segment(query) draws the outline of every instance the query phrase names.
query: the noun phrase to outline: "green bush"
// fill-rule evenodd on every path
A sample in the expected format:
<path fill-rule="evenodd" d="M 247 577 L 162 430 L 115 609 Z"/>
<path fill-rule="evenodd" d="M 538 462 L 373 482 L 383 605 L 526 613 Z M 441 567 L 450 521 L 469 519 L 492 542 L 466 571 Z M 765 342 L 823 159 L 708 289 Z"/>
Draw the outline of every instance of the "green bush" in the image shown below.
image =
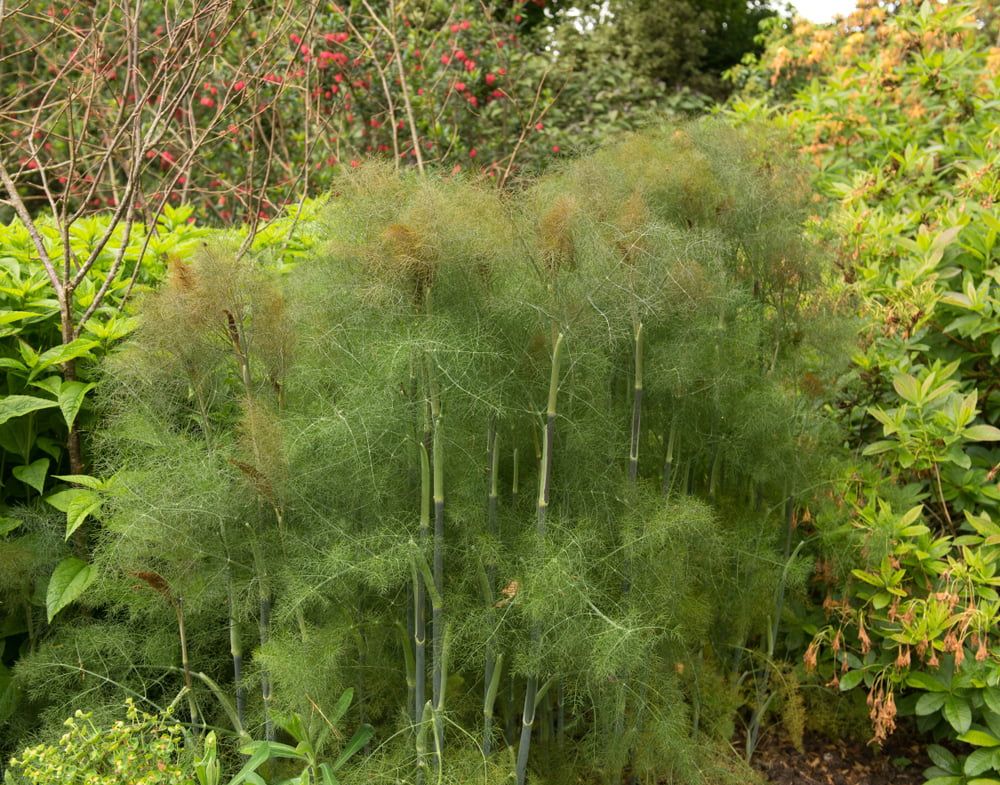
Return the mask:
<path fill-rule="evenodd" d="M 9 761 L 4 781 L 10 785 L 113 785 L 117 783 L 136 785 L 190 785 L 194 780 L 188 755 L 183 748 L 184 739 L 182 729 L 170 716 L 140 712 L 130 698 L 126 700 L 126 719 L 117 721 L 108 728 L 95 725 L 92 714 L 77 710 L 64 724 L 67 729 L 57 742 L 26 748 Z"/>
<path fill-rule="evenodd" d="M 160 282 L 170 265 L 182 264 L 215 233 L 193 222 L 193 207 L 167 208 L 154 228 L 132 227 L 121 271 L 112 278 L 102 302 L 83 323 L 79 339 L 63 344 L 58 303 L 26 230 L 18 221 L 0 227 L 0 364 L 4 370 L 0 385 L 0 625 L 0 752 L 9 752 L 20 732 L 34 721 L 30 704 L 23 700 L 10 669 L 20 655 L 34 650 L 50 633 L 54 616 L 82 593 L 95 575 L 85 560 L 90 543 L 82 534 L 88 522 L 101 519 L 99 487 L 91 478 L 72 477 L 67 452 L 68 427 L 73 424 L 89 437 L 95 426 L 94 388 L 102 381 L 98 363 L 138 326 L 134 306 Z M 314 220 L 322 202 L 308 201 L 262 228 L 252 241 L 252 252 L 271 269 L 287 272 L 319 241 Z M 79 322 L 92 305 L 124 233 L 124 225 L 75 291 L 74 314 Z M 107 215 L 80 218 L 69 235 L 75 255 L 82 257 L 110 223 Z M 53 223 L 39 222 L 47 245 L 55 255 L 61 240 Z M 88 467 L 93 457 L 89 438 L 84 440 L 83 462 Z M 68 380 L 63 363 L 75 359 L 74 378 Z M 242 239 L 245 228 L 232 233 Z"/>
<path fill-rule="evenodd" d="M 225 225 L 274 218 L 287 205 L 329 189 L 340 172 L 374 156 L 401 166 L 426 165 L 445 171 L 474 171 L 498 183 L 543 169 L 565 156 L 604 141 L 612 131 L 635 128 L 662 113 L 701 112 L 711 100 L 688 92 L 675 96 L 596 34 L 584 43 L 572 19 L 542 15 L 544 3 L 419 0 L 405 5 L 274 2 L 247 4 L 221 0 L 192 20 L 198 5 L 187 0 L 123 6 L 116 0 L 86 3 L 60 1 L 45 13 L 16 8 L 0 30 L 0 148 L 8 172 L 32 210 L 49 210 L 53 203 L 91 211 L 117 208 L 123 195 L 120 171 L 131 166 L 88 168 L 104 156 L 108 138 L 117 138 L 123 157 L 132 144 L 143 146 L 137 165 L 137 196 L 144 205 L 195 203 L 202 221 Z M 132 67 L 142 75 L 139 105 L 125 66 L 94 68 L 92 62 L 126 63 L 131 14 L 135 13 L 141 43 Z M 739 37 L 718 26 L 715 32 L 738 50 L 750 43 L 743 24 Z M 121 107 L 134 108 L 141 133 L 132 141 L 131 118 L 123 129 Z M 552 26 L 574 31 L 556 58 Z M 161 78 L 164 63 L 185 73 L 185 82 Z M 44 94 L 46 113 L 34 113 Z M 180 48 L 177 36 L 192 43 Z"/>
<path fill-rule="evenodd" d="M 478 185 L 363 167 L 342 180 L 325 216 L 330 244 L 283 277 L 248 258 L 237 262 L 224 241 L 173 268 L 165 286 L 144 301 L 140 329 L 107 363 L 96 449 L 102 519 L 86 601 L 102 612 L 58 628 L 17 666 L 17 681 L 30 697 L 50 696 L 50 715 L 79 699 L 115 702 L 119 685 L 160 695 L 190 684 L 192 720 L 237 725 L 278 744 L 282 716 L 320 725 L 348 687 L 355 689 L 350 721 L 374 726 L 379 747 L 355 775 L 376 782 L 427 774 L 458 782 L 485 759 L 499 780 L 511 774 L 619 776 L 626 767 L 683 782 L 745 781 L 745 771 L 729 760 L 709 767 L 705 756 L 731 737 L 747 683 L 756 682 L 755 709 L 768 703 L 767 675 L 760 664 L 784 596 L 801 592 L 802 562 L 787 547 L 791 509 L 819 473 L 824 423 L 808 380 L 831 379 L 828 354 L 836 320 L 820 288 L 816 257 L 801 236 L 805 181 L 785 165 L 774 138 L 704 123 L 635 137 L 540 181 L 514 202 Z M 231 697 L 233 717 L 222 715 L 212 683 Z"/>
<path fill-rule="evenodd" d="M 997 481 L 1000 433 L 1000 307 L 998 297 L 1000 158 L 997 124 L 1000 65 L 997 10 L 991 3 L 903 3 L 893 10 L 867 1 L 848 20 L 825 28 L 799 23 L 791 33 L 776 33 L 760 62 L 735 74 L 744 84 L 744 98 L 733 105 L 733 117 L 768 118 L 795 135 L 803 153 L 813 159 L 819 205 L 811 230 L 834 248 L 841 288 L 856 294 L 865 323 L 851 372 L 832 396 L 846 427 L 854 459 L 835 488 L 814 506 L 816 532 L 823 543 L 818 577 L 824 609 L 798 619 L 808 663 L 843 690 L 865 685 L 877 742 L 893 731 L 897 713 L 916 715 L 918 727 L 932 738 L 980 747 L 959 760 L 935 747 L 934 782 L 960 782 L 1000 771 L 1000 758 L 991 750 L 1000 738 L 1000 650 L 997 646 L 1000 491 Z"/>

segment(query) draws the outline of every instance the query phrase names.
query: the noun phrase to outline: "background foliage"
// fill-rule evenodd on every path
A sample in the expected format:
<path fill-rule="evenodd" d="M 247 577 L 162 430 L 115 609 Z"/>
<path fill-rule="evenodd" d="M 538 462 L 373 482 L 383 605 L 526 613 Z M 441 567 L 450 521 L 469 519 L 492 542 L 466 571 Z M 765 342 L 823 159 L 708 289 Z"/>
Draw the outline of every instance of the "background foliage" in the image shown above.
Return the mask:
<path fill-rule="evenodd" d="M 936 767 L 927 774 L 937 783 L 997 782 L 1000 761 L 994 753 L 1000 728 L 997 567 L 1000 442 L 1000 325 L 996 202 L 1000 194 L 997 118 L 1000 113 L 1000 57 L 997 10 L 990 3 L 904 3 L 892 8 L 865 1 L 854 15 L 829 28 L 799 22 L 790 33 L 777 30 L 760 60 L 733 73 L 744 92 L 731 111 L 734 118 L 767 118 L 796 135 L 803 153 L 814 160 L 819 209 L 810 230 L 835 247 L 842 287 L 857 294 L 866 329 L 854 358 L 854 368 L 833 396 L 854 455 L 833 492 L 817 507 L 812 530 L 819 540 L 816 580 L 823 606 L 795 620 L 809 642 L 805 662 L 843 690 L 865 685 L 877 742 L 892 732 L 898 714 L 916 716 L 920 731 L 972 753 L 957 758 L 943 747 L 931 747 Z"/>
<path fill-rule="evenodd" d="M 722 90 L 718 74 L 753 48 L 758 21 L 772 12 L 763 4 L 744 14 L 733 2 L 686 2 L 648 8 L 636 0 L 597 13 L 585 3 L 426 1 L 382 4 L 273 1 L 249 6 L 218 0 L 197 10 L 186 2 L 140 4 L 141 52 L 128 54 L 131 31 L 116 0 L 88 3 L 60 0 L 9 12 L 0 28 L 1 118 L 0 146 L 21 189 L 35 211 L 56 198 L 94 210 L 116 207 L 123 199 L 122 178 L 131 145 L 142 145 L 142 200 L 149 211 L 163 199 L 173 205 L 194 201 L 201 217 L 221 224 L 275 216 L 283 205 L 328 189 L 337 171 L 375 155 L 406 165 L 434 164 L 448 171 L 471 170 L 498 181 L 543 169 L 560 156 L 590 148 L 612 130 L 633 129 L 666 112 L 680 114 L 701 110 Z M 124 145 L 119 125 L 123 111 L 138 110 L 142 138 Z M 96 173 L 85 169 L 111 149 L 110 166 Z M 178 50 L 192 48 L 191 64 L 173 65 Z M 674 30 L 668 54 L 659 40 L 663 28 Z"/>

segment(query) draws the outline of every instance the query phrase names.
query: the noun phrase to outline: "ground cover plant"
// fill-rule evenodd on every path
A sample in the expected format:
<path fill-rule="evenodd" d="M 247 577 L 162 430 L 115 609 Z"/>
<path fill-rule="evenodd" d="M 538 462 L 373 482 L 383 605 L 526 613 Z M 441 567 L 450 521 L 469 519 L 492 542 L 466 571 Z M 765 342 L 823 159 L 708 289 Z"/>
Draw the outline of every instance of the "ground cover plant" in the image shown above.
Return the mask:
<path fill-rule="evenodd" d="M 796 135 L 804 155 L 814 160 L 819 206 L 811 231 L 834 241 L 844 285 L 859 296 L 860 311 L 868 324 L 845 384 L 831 396 L 842 415 L 854 455 L 835 494 L 816 510 L 813 532 L 824 542 L 817 552 L 818 607 L 799 613 L 789 636 L 808 665 L 841 690 L 865 690 L 877 743 L 886 740 L 901 716 L 913 716 L 924 737 L 935 765 L 926 775 L 933 783 L 999 782 L 1000 654 L 996 646 L 998 482 L 1000 423 L 997 217 L 1000 62 L 996 9 L 989 3 L 906 3 L 890 8 L 868 2 L 836 26 L 819 28 L 803 23 L 775 36 L 758 65 L 737 75 L 745 81 L 744 99 L 733 107 L 737 117 L 767 116 Z"/>
<path fill-rule="evenodd" d="M 767 135 L 737 133 L 714 121 L 641 135 L 568 167 L 513 199 L 472 184 L 367 166 L 341 181 L 326 214 L 330 244 L 282 276 L 223 238 L 190 259 L 172 261 L 164 286 L 144 300 L 136 333 L 104 365 L 93 471 L 75 480 L 101 503 L 89 586 L 16 668 L 15 681 L 54 727 L 74 705 L 92 706 L 97 721 L 111 726 L 124 692 L 160 705 L 171 702 L 193 736 L 214 727 L 223 765 L 239 779 L 241 742 L 266 777 L 312 778 L 364 746 L 363 764 L 336 773 L 344 781 L 558 781 L 582 775 L 620 782 L 627 772 L 682 782 L 746 781 L 749 775 L 725 749 L 745 702 L 751 725 L 774 703 L 779 677 L 769 660 L 784 598 L 800 591 L 805 571 L 790 540 L 802 501 L 821 475 L 823 419 L 811 388 L 829 374 L 829 350 L 838 334 L 813 250 L 801 241 L 805 183 Z M 346 746 L 338 718 L 362 731 Z M 47 507 L 34 502 L 25 509 L 41 519 Z"/>

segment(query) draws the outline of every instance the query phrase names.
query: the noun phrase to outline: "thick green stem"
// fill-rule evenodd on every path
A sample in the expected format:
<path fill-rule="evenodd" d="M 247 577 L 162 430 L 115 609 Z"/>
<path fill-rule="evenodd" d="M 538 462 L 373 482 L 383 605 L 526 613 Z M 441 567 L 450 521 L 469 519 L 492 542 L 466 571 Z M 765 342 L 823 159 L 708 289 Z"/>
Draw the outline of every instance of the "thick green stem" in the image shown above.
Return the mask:
<path fill-rule="evenodd" d="M 565 740 L 565 731 L 566 723 L 565 710 L 564 689 L 561 681 L 558 687 L 556 699 L 557 705 L 556 730 L 556 741 L 558 746 L 563 747 Z"/>
<path fill-rule="evenodd" d="M 540 466 L 541 472 L 539 482 L 539 490 L 537 504 L 537 533 L 543 538 L 546 531 L 546 520 L 550 498 L 551 470 L 554 434 L 555 430 L 557 396 L 559 383 L 559 370 L 562 346 L 564 338 L 563 334 L 559 333 L 556 339 L 552 357 L 545 429 Z"/>
<path fill-rule="evenodd" d="M 417 721 L 417 716 L 415 711 L 416 673 L 414 642 L 414 618 L 412 601 L 407 603 L 406 626 L 396 623 L 400 631 L 404 657 L 405 678 L 407 689 L 407 704 L 411 722 L 415 725 Z M 414 586 L 419 576 L 411 564 L 411 571 Z M 412 586 L 408 594 L 412 594 Z"/>
<path fill-rule="evenodd" d="M 633 390 L 633 402 L 629 462 L 629 480 L 634 483 L 637 479 L 639 455 L 639 446 L 641 430 L 641 416 L 643 393 L 643 326 L 640 321 L 635 330 L 634 339 L 634 362 L 635 368 Z"/>
<path fill-rule="evenodd" d="M 511 672 L 509 680 L 509 690 L 507 699 L 506 734 L 506 738 L 509 745 L 513 745 L 516 727 L 516 681 L 515 674 Z M 512 453 L 512 469 L 511 502 L 513 510 L 517 510 L 519 501 L 519 449 L 515 446 Z"/>
<path fill-rule="evenodd" d="M 769 664 L 773 661 L 785 598 L 785 591 L 788 573 L 793 563 L 804 543 L 800 542 L 793 553 L 791 546 L 794 524 L 794 504 L 792 496 L 786 497 L 784 513 L 785 519 L 784 568 L 775 595 L 774 612 L 767 630 L 767 648 L 765 661 L 768 666 L 757 685 L 757 708 L 753 714 L 748 728 L 745 749 L 747 762 L 749 762 L 755 751 L 759 738 L 760 726 L 765 712 L 773 697 L 767 694 L 769 688 L 770 672 Z"/>
<path fill-rule="evenodd" d="M 181 597 L 177 597 L 174 603 L 176 615 L 181 652 L 182 667 L 191 724 L 194 729 L 198 726 L 198 714 L 193 694 L 193 688 L 187 642 L 185 619 L 183 609 L 183 601 Z"/>
<path fill-rule="evenodd" d="M 675 457 L 676 425 L 676 417 L 672 419 L 670 428 L 666 443 L 666 448 L 664 460 L 662 483 L 662 491 L 664 496 L 669 495 L 670 493 L 673 480 L 673 469 Z"/>
<path fill-rule="evenodd" d="M 487 441 L 488 484 L 487 507 L 487 529 L 489 536 L 495 540 L 497 536 L 498 474 L 498 462 L 499 454 L 495 421 L 491 418 Z M 499 680 L 494 685 L 494 676 L 499 674 L 496 651 L 491 643 L 487 649 L 484 670 L 484 722 L 482 747 L 484 756 L 489 756 L 491 751 L 493 711 Z M 493 600 L 493 589 L 496 578 L 496 567 L 491 557 L 486 569 L 485 601 L 488 608 L 492 608 Z"/>
<path fill-rule="evenodd" d="M 634 381 L 628 479 L 633 486 L 637 483 L 643 395 L 643 325 L 639 321 L 634 332 Z M 628 686 L 630 675 L 626 673 L 619 676 L 622 706 L 615 723 L 615 732 L 620 737 L 624 732 Z M 623 584 L 623 596 L 627 596 L 631 591 L 632 575 L 632 567 L 628 544 L 626 543 Z M 634 758 L 634 752 L 629 750 L 629 762 Z"/>
<path fill-rule="evenodd" d="M 415 744 L 417 760 L 417 771 L 416 782 L 420 785 L 425 782 L 428 768 L 427 756 L 427 739 L 428 733 L 433 724 L 434 709 L 431 701 L 427 701 L 422 708 L 416 734 Z"/>
<path fill-rule="evenodd" d="M 414 715 L 417 720 L 421 717 L 426 699 L 425 694 L 426 684 L 426 603 L 423 577 L 415 568 L 413 577 L 414 589 L 414 629 L 415 663 Z M 421 480 L 421 496 L 419 532 L 419 546 L 422 554 L 426 553 L 427 542 L 429 538 L 431 481 L 429 460 L 426 446 L 422 442 L 420 446 Z"/>
<path fill-rule="evenodd" d="M 515 771 L 518 785 L 524 785 L 526 779 L 528 758 L 532 732 L 535 716 L 535 702 L 537 691 L 537 676 L 533 675 L 528 678 L 522 715 L 522 726 Z"/>
<path fill-rule="evenodd" d="M 435 766 L 438 773 L 438 778 L 440 783 L 444 771 L 443 755 L 444 740 L 443 727 L 444 729 L 443 718 L 446 696 L 450 631 L 446 625 L 441 632 L 441 657 L 437 663 L 440 667 L 441 687 L 434 701 L 434 720 L 433 725 L 435 745 Z"/>
<path fill-rule="evenodd" d="M 240 626 L 236 611 L 237 602 L 230 546 L 225 524 L 220 524 L 220 537 L 226 557 L 225 576 L 227 595 L 228 627 L 231 659 L 233 664 L 233 681 L 235 692 L 236 713 L 241 727 L 244 723 L 246 701 L 242 678 L 243 654 Z"/>
<path fill-rule="evenodd" d="M 717 448 L 713 460 L 710 472 L 708 494 L 710 502 L 717 502 L 720 490 L 721 472 L 721 448 Z"/>
<path fill-rule="evenodd" d="M 269 583 L 265 563 L 258 544 L 251 531 L 250 536 L 251 549 L 253 554 L 256 575 L 258 583 L 259 611 L 258 625 L 260 647 L 266 646 L 269 640 L 271 606 L 272 602 Z M 271 708 L 271 686 L 269 674 L 266 668 L 261 669 L 261 695 L 262 699 L 265 731 L 265 740 L 273 741 L 275 737 Z"/>
<path fill-rule="evenodd" d="M 557 334 L 552 355 L 545 427 L 540 464 L 539 488 L 537 500 L 536 519 L 537 534 L 541 538 L 545 538 L 547 514 L 550 500 L 550 482 L 555 425 L 561 353 L 564 337 L 562 333 Z M 532 674 L 528 677 L 522 719 L 522 728 L 515 770 L 517 785 L 525 785 L 532 730 L 535 718 L 536 698 L 538 690 L 538 674 Z M 532 643 L 537 648 L 540 644 L 540 634 L 537 628 L 532 632 Z"/>
<path fill-rule="evenodd" d="M 489 437 L 488 458 L 489 467 L 488 482 L 487 515 L 487 525 L 490 536 L 496 538 L 499 534 L 497 524 L 498 489 L 499 451 L 497 444 L 499 440 L 495 425 L 491 424 Z M 495 573 L 495 565 L 491 563 L 490 568 Z M 490 575 L 491 581 L 495 579 L 495 575 Z"/>
<path fill-rule="evenodd" d="M 492 752 L 492 741 L 494 710 L 496 699 L 500 684 L 503 665 L 503 652 L 496 657 L 489 680 L 486 685 L 483 710 L 484 720 L 483 753 L 484 757 L 490 756 Z"/>
<path fill-rule="evenodd" d="M 512 505 L 516 510 L 519 500 L 519 453 L 518 448 L 515 447 L 513 451 L 512 464 Z"/>
<path fill-rule="evenodd" d="M 272 742 L 275 738 L 275 734 L 271 709 L 271 684 L 269 674 L 266 669 L 262 669 L 261 676 L 261 691 L 263 704 L 265 733 L 265 740 Z M 260 598 L 259 609 L 259 635 L 261 646 L 265 646 L 269 640 L 271 605 L 270 594 L 262 593 Z"/>
<path fill-rule="evenodd" d="M 240 626 L 236 613 L 235 587 L 233 581 L 231 562 L 227 556 L 226 575 L 230 649 L 233 665 L 233 676 L 235 689 L 236 711 L 240 724 L 243 725 L 245 720 L 245 692 L 242 681 L 242 668 L 243 656 Z"/>
<path fill-rule="evenodd" d="M 432 677 L 432 695 L 435 706 L 435 718 L 436 762 L 440 766 L 441 758 L 439 749 L 443 742 L 444 731 L 442 718 L 438 709 L 443 699 L 444 679 L 444 632 L 445 626 L 443 601 L 444 506 L 444 479 L 442 433 L 442 419 L 439 405 L 435 405 L 433 441 L 433 495 L 434 517 L 433 550 L 433 575 L 435 591 L 440 600 L 432 606 L 432 652 L 433 656 Z"/>

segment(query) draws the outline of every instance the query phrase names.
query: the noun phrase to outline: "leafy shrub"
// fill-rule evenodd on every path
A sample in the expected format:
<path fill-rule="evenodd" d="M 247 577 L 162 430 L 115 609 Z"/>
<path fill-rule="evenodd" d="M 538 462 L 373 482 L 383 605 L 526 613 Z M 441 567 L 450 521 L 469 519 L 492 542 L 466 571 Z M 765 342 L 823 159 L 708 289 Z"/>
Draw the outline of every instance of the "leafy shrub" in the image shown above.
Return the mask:
<path fill-rule="evenodd" d="M 126 699 L 126 720 L 119 720 L 109 727 L 98 727 L 92 721 L 93 715 L 79 710 L 64 723 L 67 729 L 57 742 L 27 748 L 10 760 L 4 781 L 10 785 L 108 785 L 127 782 L 136 785 L 187 785 L 193 781 L 187 753 L 183 750 L 183 730 L 169 715 L 151 714 L 139 711 L 130 699 Z"/>
<path fill-rule="evenodd" d="M 1000 162 L 996 121 L 1000 71 L 996 9 L 991 3 L 901 3 L 894 9 L 866 1 L 849 19 L 825 28 L 799 22 L 790 34 L 776 33 L 759 64 L 736 74 L 744 83 L 744 98 L 732 106 L 735 117 L 768 117 L 797 136 L 803 153 L 815 161 L 815 183 L 824 200 L 811 229 L 835 245 L 843 285 L 857 294 L 868 325 L 836 401 L 857 457 L 829 498 L 817 502 L 815 525 L 824 545 L 817 577 L 825 595 L 822 612 L 799 621 L 811 640 L 805 659 L 844 691 L 865 684 L 877 741 L 893 730 L 897 714 L 916 714 L 918 727 L 934 737 L 983 747 L 959 760 L 939 752 L 933 781 L 955 783 L 999 771 L 991 751 L 1000 727 L 1000 650 L 996 646 L 1000 487 L 997 483 L 1000 395 L 996 382 L 1000 345 L 1000 311 L 997 307 Z"/>
<path fill-rule="evenodd" d="M 17 222 L 0 226 L 0 362 L 5 372 L 0 379 L 0 555 L 0 725 L 0 750 L 8 751 L 17 737 L 14 725 L 30 723 L 32 712 L 20 696 L 9 670 L 20 654 L 33 650 L 50 632 L 49 625 L 66 605 L 79 597 L 96 576 L 85 559 L 88 542 L 79 538 L 89 520 L 100 518 L 100 484 L 91 478 L 73 476 L 66 449 L 70 424 L 89 433 L 95 422 L 92 400 L 101 378 L 97 364 L 138 326 L 134 305 L 162 280 L 168 266 L 189 258 L 214 233 L 193 222 L 193 207 L 167 208 L 155 227 L 133 226 L 126 242 L 122 225 L 111 243 L 127 242 L 122 271 L 112 278 L 100 305 L 84 321 L 111 263 L 112 249 L 104 252 L 75 291 L 74 314 L 82 325 L 79 339 L 63 344 L 59 310 L 52 288 L 25 228 Z M 252 239 L 251 251 L 272 269 L 286 272 L 318 242 L 314 220 L 322 202 L 307 201 L 263 227 Z M 69 235 L 74 254 L 82 258 L 109 224 L 108 216 L 81 217 Z M 53 223 L 39 222 L 46 242 L 55 254 L 61 240 Z M 75 378 L 67 380 L 63 362 L 75 359 Z M 85 438 L 82 459 L 89 466 L 92 454 Z M 232 232 L 242 242 L 247 229 Z M 66 543 L 76 532 L 75 546 Z"/>
<path fill-rule="evenodd" d="M 33 209 L 50 209 L 50 199 L 90 211 L 118 207 L 123 184 L 103 166 L 88 171 L 89 162 L 102 159 L 108 138 L 131 140 L 130 121 L 122 128 L 120 106 L 134 111 L 141 133 L 129 144 L 142 145 L 135 191 L 145 205 L 197 203 L 200 219 L 228 225 L 276 217 L 284 206 L 329 189 L 339 171 L 374 155 L 407 166 L 435 165 L 445 171 L 472 170 L 501 182 L 520 172 L 535 172 L 582 146 L 601 142 L 612 129 L 633 129 L 659 111 L 701 110 L 707 101 L 688 94 L 674 100 L 656 81 L 639 75 L 623 55 L 555 56 L 549 18 L 541 16 L 543 3 L 523 5 L 508 1 L 482 4 L 468 0 L 411 2 L 405 5 L 302 3 L 279 0 L 251 5 L 215 0 L 192 21 L 196 3 L 126 5 L 117 0 L 94 3 L 64 0 L 42 14 L 15 9 L 2 29 L 0 112 L 0 142 L 11 177 Z M 123 64 L 131 61 L 143 78 L 141 102 Z M 185 73 L 185 81 L 163 80 L 163 63 Z M 134 25 L 142 47 L 130 56 L 128 46 Z M 43 99 L 48 112 L 33 112 Z"/>

